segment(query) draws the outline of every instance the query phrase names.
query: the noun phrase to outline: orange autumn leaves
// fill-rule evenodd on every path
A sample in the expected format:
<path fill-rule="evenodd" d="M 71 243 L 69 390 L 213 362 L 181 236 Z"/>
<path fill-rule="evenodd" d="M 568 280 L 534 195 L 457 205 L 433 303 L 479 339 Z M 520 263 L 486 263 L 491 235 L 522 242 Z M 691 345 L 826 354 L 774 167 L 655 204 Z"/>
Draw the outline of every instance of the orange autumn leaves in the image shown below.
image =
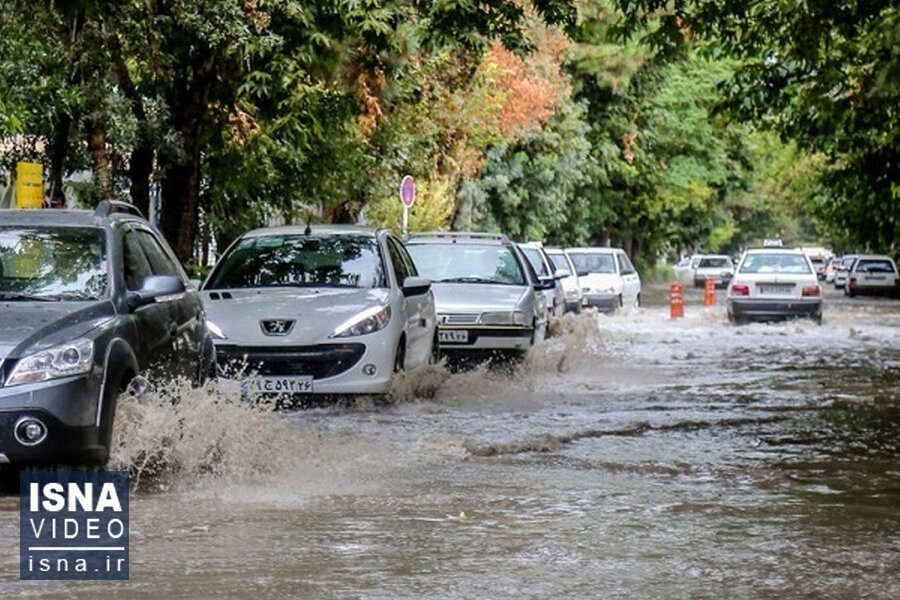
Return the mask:
<path fill-rule="evenodd" d="M 569 46 L 562 33 L 551 31 L 545 33 L 537 43 L 534 51 L 524 58 L 495 42 L 483 61 L 497 65 L 499 74 L 495 83 L 503 92 L 505 98 L 497 116 L 497 127 L 503 138 L 513 138 L 525 133 L 539 129 L 555 112 L 561 99 L 569 94 L 569 84 L 562 70 L 563 55 Z"/>

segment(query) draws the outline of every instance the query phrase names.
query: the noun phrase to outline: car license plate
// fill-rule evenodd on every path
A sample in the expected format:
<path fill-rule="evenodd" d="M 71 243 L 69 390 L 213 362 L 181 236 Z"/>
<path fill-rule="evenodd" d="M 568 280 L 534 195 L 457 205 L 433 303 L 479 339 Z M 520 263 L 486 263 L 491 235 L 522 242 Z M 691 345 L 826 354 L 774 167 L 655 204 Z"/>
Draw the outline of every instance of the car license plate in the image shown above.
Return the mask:
<path fill-rule="evenodd" d="M 790 295 L 794 286 L 790 285 L 758 285 L 757 288 L 759 295 Z"/>
<path fill-rule="evenodd" d="M 468 330 L 439 330 L 439 342 L 446 343 L 468 343 Z"/>
<path fill-rule="evenodd" d="M 258 377 L 252 377 L 248 379 L 249 390 L 254 392 L 265 393 L 309 393 L 313 392 L 313 376 L 260 376 Z"/>
<path fill-rule="evenodd" d="M 870 282 L 868 281 L 875 282 L 882 282 L 886 280 L 888 276 L 882 275 L 870 275 L 866 276 L 866 282 Z"/>

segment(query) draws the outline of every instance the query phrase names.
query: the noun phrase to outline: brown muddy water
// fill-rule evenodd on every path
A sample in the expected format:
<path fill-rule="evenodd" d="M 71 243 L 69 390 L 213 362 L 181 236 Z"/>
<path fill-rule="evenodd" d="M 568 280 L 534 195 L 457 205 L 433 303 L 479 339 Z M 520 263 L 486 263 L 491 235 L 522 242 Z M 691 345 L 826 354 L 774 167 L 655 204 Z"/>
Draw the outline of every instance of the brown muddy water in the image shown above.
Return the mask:
<path fill-rule="evenodd" d="M 115 464 L 132 470 L 139 487 L 131 496 L 131 578 L 130 582 L 18 582 L 18 498 L 0 497 L 0 598 L 373 598 L 436 598 L 821 599 L 900 599 L 900 301 L 827 297 L 824 326 L 800 322 L 729 327 L 722 306 L 704 312 L 699 294 L 690 293 L 685 320 L 671 322 L 658 287 L 646 307 L 613 316 L 585 315 L 556 323 L 557 333 L 514 370 L 484 369 L 451 375 L 441 368 L 407 375 L 397 386 L 395 402 L 385 407 L 366 402 L 288 413 L 264 413 L 206 392 L 173 388 L 129 406 Z"/>

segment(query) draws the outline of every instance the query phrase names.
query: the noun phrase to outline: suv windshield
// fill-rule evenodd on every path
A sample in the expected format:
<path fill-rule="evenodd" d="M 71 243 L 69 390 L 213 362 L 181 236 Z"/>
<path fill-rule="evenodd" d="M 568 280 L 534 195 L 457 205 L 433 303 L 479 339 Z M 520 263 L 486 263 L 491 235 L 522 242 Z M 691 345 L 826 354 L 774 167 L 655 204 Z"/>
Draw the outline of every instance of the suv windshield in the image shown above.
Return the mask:
<path fill-rule="evenodd" d="M 615 262 L 612 253 L 581 253 L 569 251 L 569 255 L 578 272 L 582 272 L 604 274 L 616 274 Z"/>
<path fill-rule="evenodd" d="M 421 275 L 437 282 L 489 283 L 516 285 L 526 285 L 524 273 L 516 257 L 506 245 L 470 244 L 458 243 L 409 243 L 407 249 L 412 257 Z"/>
<path fill-rule="evenodd" d="M 740 272 L 749 274 L 758 273 L 776 273 L 807 274 L 811 272 L 806 256 L 795 254 L 767 253 L 759 253 L 757 254 L 748 254 L 745 259 L 741 267 Z"/>
<path fill-rule="evenodd" d="M 90 301 L 106 298 L 108 293 L 107 258 L 106 238 L 103 229 L 96 228 L 40 227 L 0 227 L 0 300 Z"/>
<path fill-rule="evenodd" d="M 375 237 L 338 235 L 325 237 L 296 235 L 268 235 L 242 239 L 220 262 L 205 289 L 276 287 L 338 287 L 371 288 L 384 286 L 384 273 Z"/>

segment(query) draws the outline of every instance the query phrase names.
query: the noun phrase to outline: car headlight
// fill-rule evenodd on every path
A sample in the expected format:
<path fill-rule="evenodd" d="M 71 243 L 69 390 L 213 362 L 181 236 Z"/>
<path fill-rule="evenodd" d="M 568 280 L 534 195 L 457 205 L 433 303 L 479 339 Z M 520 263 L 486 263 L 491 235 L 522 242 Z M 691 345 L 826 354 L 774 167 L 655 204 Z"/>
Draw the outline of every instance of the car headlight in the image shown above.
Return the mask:
<path fill-rule="evenodd" d="M 375 307 L 362 312 L 343 323 L 334 330 L 330 337 L 334 338 L 339 337 L 348 337 L 369 334 L 385 328 L 390 321 L 391 311 L 389 306 Z"/>
<path fill-rule="evenodd" d="M 524 325 L 524 314 L 520 311 L 498 311 L 496 312 L 486 312 L 482 313 L 480 323 L 484 325 Z"/>
<path fill-rule="evenodd" d="M 215 323 L 207 319 L 206 324 L 207 328 L 211 335 L 215 339 L 222 340 L 227 339 L 227 337 L 221 328 Z"/>
<path fill-rule="evenodd" d="M 79 339 L 72 342 L 53 347 L 23 358 L 16 364 L 5 383 L 6 387 L 37 382 L 87 373 L 93 364 L 94 344 L 92 340 L 84 339 Z"/>

